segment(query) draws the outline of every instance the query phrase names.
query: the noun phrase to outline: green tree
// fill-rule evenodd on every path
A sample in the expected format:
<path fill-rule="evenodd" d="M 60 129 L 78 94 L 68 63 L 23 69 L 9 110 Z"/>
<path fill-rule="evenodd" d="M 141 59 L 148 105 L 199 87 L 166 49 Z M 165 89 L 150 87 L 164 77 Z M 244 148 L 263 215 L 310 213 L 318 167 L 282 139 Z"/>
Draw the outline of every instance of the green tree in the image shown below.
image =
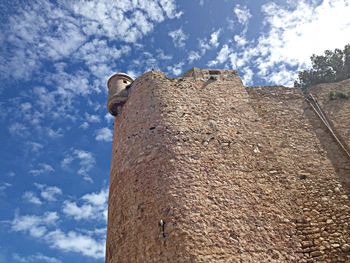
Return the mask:
<path fill-rule="evenodd" d="M 345 46 L 344 51 L 344 69 L 346 76 L 346 78 L 350 78 L 350 44 L 349 44 Z"/>
<path fill-rule="evenodd" d="M 336 49 L 334 51 L 326 50 L 323 55 L 312 55 L 310 59 L 311 59 L 312 65 L 311 69 L 307 70 L 300 71 L 298 75 L 298 79 L 294 82 L 294 86 L 302 88 L 305 92 L 310 86 L 322 83 L 327 83 L 340 81 L 345 79 L 350 78 L 350 44 L 345 46 L 344 50 Z"/>

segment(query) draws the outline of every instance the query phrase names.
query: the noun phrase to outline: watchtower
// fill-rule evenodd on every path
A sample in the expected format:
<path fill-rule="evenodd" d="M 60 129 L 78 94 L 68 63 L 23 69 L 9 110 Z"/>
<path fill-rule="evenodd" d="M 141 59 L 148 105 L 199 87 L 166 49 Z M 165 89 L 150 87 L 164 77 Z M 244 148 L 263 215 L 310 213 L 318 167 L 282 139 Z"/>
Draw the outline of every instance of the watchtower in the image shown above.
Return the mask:
<path fill-rule="evenodd" d="M 124 73 L 115 73 L 109 78 L 107 83 L 108 89 L 108 93 L 107 108 L 110 113 L 115 116 L 119 113 L 120 113 L 121 108 L 126 101 L 128 96 L 128 89 L 133 81 L 133 79 L 128 75 Z"/>

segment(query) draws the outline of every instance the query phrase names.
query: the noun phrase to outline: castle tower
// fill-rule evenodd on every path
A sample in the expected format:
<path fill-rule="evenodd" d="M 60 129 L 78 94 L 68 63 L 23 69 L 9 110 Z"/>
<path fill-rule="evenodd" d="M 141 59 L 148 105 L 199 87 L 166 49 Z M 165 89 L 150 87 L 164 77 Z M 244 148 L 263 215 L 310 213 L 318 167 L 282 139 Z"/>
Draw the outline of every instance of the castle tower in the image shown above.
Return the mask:
<path fill-rule="evenodd" d="M 167 78 L 163 73 L 154 71 L 146 73 L 134 81 L 124 73 L 113 76 L 108 83 L 109 90 L 108 109 L 115 116 L 114 135 L 111 166 L 106 257 L 106 263 L 130 262 L 350 262 L 350 208 L 348 191 L 350 162 L 334 141 L 307 103 L 299 90 L 280 87 L 244 87 L 236 71 L 224 70 L 194 69 L 175 79 Z M 349 124 L 340 126 L 342 135 L 350 133 L 350 118 L 343 118 Z M 347 103 L 339 116 L 350 116 L 350 107 Z M 125 78 L 129 83 L 120 82 Z M 121 86 L 114 88 L 114 83 Z"/>

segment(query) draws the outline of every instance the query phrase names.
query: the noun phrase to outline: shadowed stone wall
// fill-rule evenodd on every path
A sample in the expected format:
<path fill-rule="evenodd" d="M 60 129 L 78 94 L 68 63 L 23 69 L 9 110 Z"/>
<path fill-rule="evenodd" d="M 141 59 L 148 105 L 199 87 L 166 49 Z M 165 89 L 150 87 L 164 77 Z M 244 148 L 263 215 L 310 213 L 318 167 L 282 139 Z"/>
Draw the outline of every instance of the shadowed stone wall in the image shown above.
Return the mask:
<path fill-rule="evenodd" d="M 110 184 L 106 262 L 319 262 L 348 262 L 350 258 L 349 218 L 350 212 L 347 188 L 350 161 L 338 147 L 307 104 L 299 90 L 276 87 L 245 88 L 235 71 L 195 69 L 185 74 L 183 78 L 169 79 L 161 72 L 149 72 L 137 79 L 132 85 L 129 97 L 120 115 L 116 116 Z M 350 112 L 337 114 L 339 133 L 345 136 L 349 131 L 350 119 L 340 120 Z M 324 98 L 325 108 L 329 104 Z M 348 101 L 343 105 L 350 108 Z"/>

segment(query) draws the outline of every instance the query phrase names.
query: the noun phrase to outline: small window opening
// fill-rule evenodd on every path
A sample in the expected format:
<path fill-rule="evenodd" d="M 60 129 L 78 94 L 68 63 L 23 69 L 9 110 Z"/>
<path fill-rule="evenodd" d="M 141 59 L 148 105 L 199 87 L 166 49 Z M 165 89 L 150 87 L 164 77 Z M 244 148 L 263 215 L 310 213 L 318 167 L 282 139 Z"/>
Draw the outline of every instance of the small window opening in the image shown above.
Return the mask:
<path fill-rule="evenodd" d="M 298 177 L 302 180 L 308 179 L 307 178 L 307 176 L 303 174 Z"/>
<path fill-rule="evenodd" d="M 209 70 L 209 74 L 212 75 L 220 75 L 220 71 L 218 70 Z"/>

